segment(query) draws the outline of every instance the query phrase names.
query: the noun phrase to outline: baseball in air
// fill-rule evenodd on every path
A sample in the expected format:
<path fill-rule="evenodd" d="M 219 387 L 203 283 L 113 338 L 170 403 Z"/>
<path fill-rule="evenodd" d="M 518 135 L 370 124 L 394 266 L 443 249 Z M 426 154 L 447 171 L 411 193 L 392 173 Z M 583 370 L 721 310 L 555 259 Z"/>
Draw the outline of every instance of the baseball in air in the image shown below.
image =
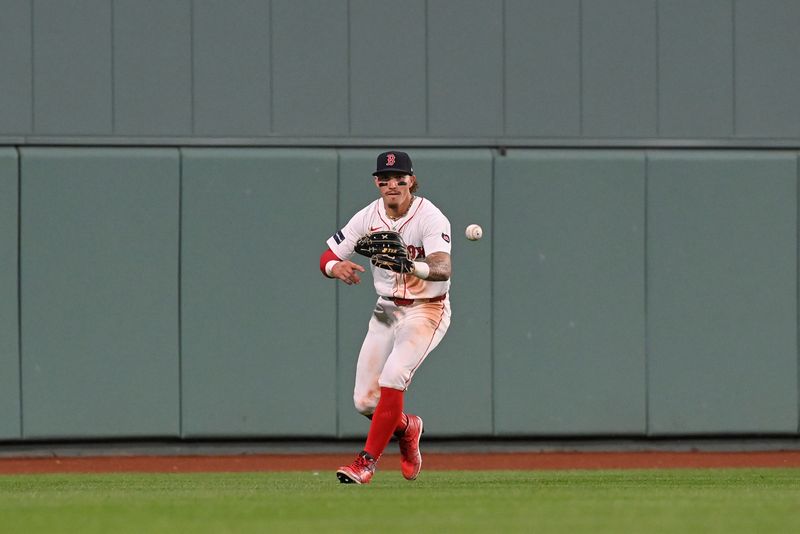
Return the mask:
<path fill-rule="evenodd" d="M 482 235 L 482 228 L 477 224 L 471 224 L 466 227 L 465 234 L 468 240 L 475 241 L 481 239 Z"/>

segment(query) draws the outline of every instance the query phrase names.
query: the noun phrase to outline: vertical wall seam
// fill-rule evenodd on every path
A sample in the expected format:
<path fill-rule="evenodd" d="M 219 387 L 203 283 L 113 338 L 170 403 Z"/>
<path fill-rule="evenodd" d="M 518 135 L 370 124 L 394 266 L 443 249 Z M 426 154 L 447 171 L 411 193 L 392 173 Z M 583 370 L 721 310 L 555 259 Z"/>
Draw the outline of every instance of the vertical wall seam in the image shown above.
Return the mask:
<path fill-rule="evenodd" d="M 348 135 L 352 135 L 352 112 L 353 108 L 352 101 L 352 71 L 351 67 L 352 49 L 353 49 L 351 39 L 351 1 L 348 0 L 345 7 L 346 11 L 346 34 L 347 43 L 346 58 L 347 80 L 347 129 Z"/>
<path fill-rule="evenodd" d="M 183 420 L 183 350 L 182 339 L 183 341 L 182 304 L 182 238 L 183 216 L 183 149 L 178 148 L 178 199 L 177 258 L 177 338 L 178 360 L 178 435 L 182 438 L 184 437 Z"/>
<path fill-rule="evenodd" d="M 430 135 L 430 94 L 431 90 L 430 83 L 430 68 L 429 63 L 430 49 L 429 26 L 430 9 L 428 0 L 425 0 L 424 29 L 425 50 L 424 52 L 425 70 L 424 74 L 425 78 L 425 86 L 426 90 L 425 95 L 425 134 L 426 136 Z"/>
<path fill-rule="evenodd" d="M 648 221 L 649 189 L 649 151 L 645 150 L 644 155 L 644 201 L 643 212 L 644 216 L 643 225 L 643 269 L 644 267 L 643 278 L 644 333 L 644 400 L 645 422 L 645 436 L 650 436 L 650 373 L 649 312 L 649 283 L 648 262 L 649 258 L 648 249 L 648 234 L 649 228 Z"/>
<path fill-rule="evenodd" d="M 737 52 L 736 47 L 736 0 L 731 0 L 731 32 L 732 44 L 731 58 L 732 80 L 732 101 L 731 105 L 732 121 L 732 136 L 737 137 L 737 98 L 736 83 L 737 79 L 736 64 L 736 56 Z"/>
<path fill-rule="evenodd" d="M 579 92 L 579 100 L 578 104 L 579 112 L 579 137 L 584 136 L 584 68 L 583 45 L 584 36 L 583 25 L 583 0 L 579 0 L 578 7 L 578 40 Z"/>
<path fill-rule="evenodd" d="M 655 9 L 655 63 L 656 67 L 655 72 L 655 102 L 656 136 L 661 137 L 661 127 L 660 120 L 661 116 L 660 111 L 660 83 L 661 79 L 660 72 L 661 67 L 660 56 L 660 18 L 659 14 L 660 10 L 660 4 L 659 0 L 656 0 Z"/>
<path fill-rule="evenodd" d="M 115 46 L 115 26 L 114 22 L 115 8 L 115 0 L 112 0 L 110 4 L 110 63 L 110 81 L 111 89 L 110 93 L 111 103 L 111 132 L 113 136 L 116 132 L 116 88 L 115 57 L 116 53 Z"/>
<path fill-rule="evenodd" d="M 190 130 L 193 136 L 195 133 L 195 93 L 195 41 L 194 37 L 195 25 L 195 13 L 194 0 L 189 1 L 189 24 L 190 22 L 189 32 L 190 50 L 189 48 L 190 60 L 189 64 L 190 68 Z"/>
<path fill-rule="evenodd" d="M 268 82 L 269 100 L 269 133 L 274 135 L 274 122 L 275 108 L 274 103 L 275 99 L 274 94 L 274 80 L 275 76 L 274 63 L 274 36 L 273 13 L 273 1 L 269 0 L 267 7 L 268 15 L 268 20 L 266 26 L 268 33 L 268 43 L 269 48 L 268 57 L 269 64 L 268 68 L 269 78 Z"/>
<path fill-rule="evenodd" d="M 35 0 L 30 3 L 29 13 L 30 19 L 30 62 L 31 70 L 30 74 L 31 90 L 30 128 L 30 133 L 35 134 L 36 130 L 35 110 L 36 108 L 36 94 L 35 89 L 36 85 L 35 66 L 35 26 L 34 22 L 35 8 L 34 10 Z"/>
<path fill-rule="evenodd" d="M 497 436 L 497 410 L 495 394 L 496 389 L 495 384 L 496 362 L 495 339 L 495 240 L 495 205 L 497 165 L 497 160 L 500 156 L 498 152 L 494 151 L 492 158 L 491 189 L 490 198 L 490 227 L 489 231 L 490 265 L 490 275 L 489 279 L 490 289 L 490 312 L 489 323 L 490 357 L 490 392 L 491 414 L 491 436 Z"/>
<path fill-rule="evenodd" d="M 505 137 L 507 133 L 507 64 L 506 66 L 507 38 L 506 7 L 506 0 L 503 0 L 501 4 L 501 91 L 502 135 Z"/>
<path fill-rule="evenodd" d="M 795 208 L 796 224 L 795 228 L 796 232 L 795 238 L 796 256 L 795 274 L 796 288 L 796 306 L 795 325 L 796 339 L 795 337 L 797 365 L 796 390 L 797 424 L 796 431 L 800 435 L 800 333 L 797 328 L 800 328 L 800 293 L 800 231 L 800 152 L 795 153 L 796 177 L 795 183 L 796 187 L 796 199 Z"/>
<path fill-rule="evenodd" d="M 18 341 L 17 345 L 18 357 L 18 387 L 19 409 L 19 432 L 20 438 L 24 438 L 23 373 L 23 366 L 22 311 L 22 241 L 21 237 L 22 227 L 22 156 L 19 147 L 15 147 L 17 159 L 17 327 Z"/>
<path fill-rule="evenodd" d="M 334 283 L 334 304 L 335 308 L 334 319 L 334 342 L 335 352 L 334 356 L 335 368 L 335 386 L 334 395 L 335 417 L 335 437 L 341 437 L 340 397 L 341 381 L 341 373 L 340 368 L 341 360 L 340 333 L 339 335 L 340 319 L 339 315 L 340 305 L 339 299 L 340 293 L 339 289 L 340 283 Z M 337 149 L 337 169 L 336 192 L 335 226 L 338 230 L 339 227 L 341 204 L 341 189 L 342 163 L 341 152 Z"/>

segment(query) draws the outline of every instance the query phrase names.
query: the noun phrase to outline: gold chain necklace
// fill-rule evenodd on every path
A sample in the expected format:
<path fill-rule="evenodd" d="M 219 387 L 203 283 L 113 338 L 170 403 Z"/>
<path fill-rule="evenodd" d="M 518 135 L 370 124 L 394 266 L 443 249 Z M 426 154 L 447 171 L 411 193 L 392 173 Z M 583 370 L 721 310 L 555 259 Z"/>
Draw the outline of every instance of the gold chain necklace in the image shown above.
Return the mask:
<path fill-rule="evenodd" d="M 414 201 L 415 198 L 412 194 L 411 200 L 408 205 L 406 209 L 400 214 L 396 216 L 392 216 L 388 214 L 388 211 L 386 214 L 388 218 L 394 221 L 396 221 L 400 219 L 406 215 L 410 209 L 410 208 Z"/>

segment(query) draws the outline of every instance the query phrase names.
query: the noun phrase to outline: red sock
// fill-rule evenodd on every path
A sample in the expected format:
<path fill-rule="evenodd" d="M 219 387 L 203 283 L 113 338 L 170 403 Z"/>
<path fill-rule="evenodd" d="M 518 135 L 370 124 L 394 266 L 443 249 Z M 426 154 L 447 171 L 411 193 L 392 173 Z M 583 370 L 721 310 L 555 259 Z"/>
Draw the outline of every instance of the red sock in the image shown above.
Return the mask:
<path fill-rule="evenodd" d="M 394 431 L 394 436 L 401 437 L 404 433 L 407 428 L 408 424 L 408 418 L 407 413 L 403 412 L 397 426 Z M 373 416 L 371 413 L 370 415 L 366 415 L 367 418 L 371 420 Z"/>
<path fill-rule="evenodd" d="M 403 402 L 404 392 L 393 388 L 381 387 L 381 396 L 372 418 L 370 427 L 364 450 L 377 460 L 380 457 L 387 445 L 403 417 Z"/>

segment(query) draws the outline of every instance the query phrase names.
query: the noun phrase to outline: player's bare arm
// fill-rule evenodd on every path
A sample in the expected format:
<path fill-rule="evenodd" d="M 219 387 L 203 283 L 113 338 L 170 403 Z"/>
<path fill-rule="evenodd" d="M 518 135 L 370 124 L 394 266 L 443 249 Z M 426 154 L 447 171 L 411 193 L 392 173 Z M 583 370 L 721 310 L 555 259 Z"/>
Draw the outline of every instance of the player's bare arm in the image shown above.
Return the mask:
<path fill-rule="evenodd" d="M 431 281 L 448 281 L 451 275 L 451 261 L 450 254 L 443 252 L 435 252 L 427 256 L 425 260 L 431 270 L 425 280 Z"/>
<path fill-rule="evenodd" d="M 360 277 L 357 272 L 365 272 L 365 268 L 349 260 L 343 260 L 336 263 L 331 269 L 331 273 L 332 277 L 340 280 L 349 285 L 357 284 L 360 283 Z"/>

